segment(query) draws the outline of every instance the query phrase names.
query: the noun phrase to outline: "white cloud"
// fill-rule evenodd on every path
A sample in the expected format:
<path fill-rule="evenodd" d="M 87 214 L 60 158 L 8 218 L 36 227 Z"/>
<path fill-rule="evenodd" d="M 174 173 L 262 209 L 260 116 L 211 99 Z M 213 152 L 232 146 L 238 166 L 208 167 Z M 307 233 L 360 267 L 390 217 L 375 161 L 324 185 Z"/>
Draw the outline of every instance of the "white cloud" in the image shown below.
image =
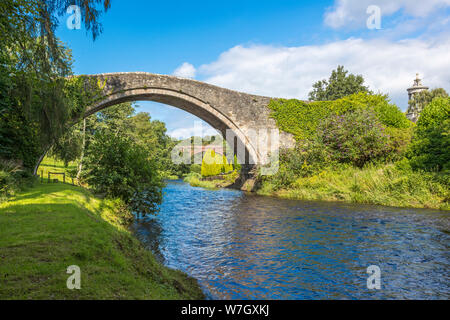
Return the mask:
<path fill-rule="evenodd" d="M 442 9 L 450 6 L 450 0 L 398 0 L 394 1 L 390 0 L 335 0 L 335 4 L 326 11 L 324 19 L 325 24 L 333 28 L 340 28 L 346 26 L 364 26 L 368 15 L 366 11 L 369 5 L 378 5 L 381 9 L 382 17 L 386 17 L 401 11 L 406 15 L 416 18 L 424 18 L 428 17 Z"/>
<path fill-rule="evenodd" d="M 344 65 L 346 69 L 355 74 L 362 74 L 372 90 L 389 94 L 393 101 L 403 109 L 407 108 L 407 87 L 411 86 L 416 72 L 420 73 L 424 84 L 433 87 L 443 87 L 450 92 L 450 60 L 447 55 L 450 50 L 450 40 L 447 36 L 437 41 L 412 39 L 393 42 L 386 40 L 376 40 L 350 39 L 333 42 L 328 44 L 296 47 L 276 47 L 265 45 L 259 45 L 247 47 L 241 46 L 236 46 L 221 54 L 217 60 L 209 64 L 203 65 L 198 69 L 204 81 L 220 86 L 244 92 L 275 97 L 294 97 L 306 100 L 314 82 L 329 77 L 331 71 L 339 65 Z"/>
<path fill-rule="evenodd" d="M 180 77 L 189 78 L 194 78 L 196 74 L 196 70 L 194 66 L 191 64 L 187 62 L 185 62 L 177 68 L 173 73 L 173 75 Z"/>

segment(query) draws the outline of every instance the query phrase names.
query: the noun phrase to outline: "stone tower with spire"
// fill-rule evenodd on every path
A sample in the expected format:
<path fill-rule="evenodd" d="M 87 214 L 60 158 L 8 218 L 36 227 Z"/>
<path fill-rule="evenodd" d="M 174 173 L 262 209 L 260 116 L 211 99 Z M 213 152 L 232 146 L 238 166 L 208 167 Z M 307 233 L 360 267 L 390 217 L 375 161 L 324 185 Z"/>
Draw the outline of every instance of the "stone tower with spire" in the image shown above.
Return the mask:
<path fill-rule="evenodd" d="M 421 80 L 418 73 L 416 73 L 416 78 L 414 81 L 413 86 L 407 89 L 409 100 L 409 104 L 408 109 L 406 115 L 408 119 L 414 122 L 416 122 L 418 119 L 423 107 L 419 101 L 415 101 L 415 95 L 420 92 L 425 91 L 429 89 L 428 87 L 422 85 Z"/>

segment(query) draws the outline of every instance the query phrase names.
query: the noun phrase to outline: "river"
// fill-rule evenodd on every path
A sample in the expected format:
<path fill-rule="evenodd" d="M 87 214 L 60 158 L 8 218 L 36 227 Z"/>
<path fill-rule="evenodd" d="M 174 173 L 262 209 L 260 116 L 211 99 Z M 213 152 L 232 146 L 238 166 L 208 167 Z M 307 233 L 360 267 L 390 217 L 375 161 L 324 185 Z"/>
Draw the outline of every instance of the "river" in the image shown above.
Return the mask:
<path fill-rule="evenodd" d="M 140 219 L 134 224 L 132 229 L 136 236 L 167 266 L 184 271 L 198 280 L 207 297 L 211 299 L 450 299 L 449 258 L 450 221 L 448 212 L 423 209 L 411 209 L 338 203 L 289 200 L 258 196 L 231 189 L 209 190 L 192 187 L 181 181 L 169 181 L 164 191 L 164 201 L 157 216 Z M 375 265 L 380 268 L 381 289 L 367 289 L 367 267 Z"/>

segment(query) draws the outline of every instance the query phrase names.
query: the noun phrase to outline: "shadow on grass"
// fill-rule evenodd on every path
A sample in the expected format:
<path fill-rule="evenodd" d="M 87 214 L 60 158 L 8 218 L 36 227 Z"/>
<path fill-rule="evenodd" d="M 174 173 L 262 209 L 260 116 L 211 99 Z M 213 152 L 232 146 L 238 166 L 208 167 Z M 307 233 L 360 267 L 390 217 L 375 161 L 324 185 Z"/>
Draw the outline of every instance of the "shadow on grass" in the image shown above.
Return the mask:
<path fill-rule="evenodd" d="M 27 233 L 26 238 L 33 238 L 33 231 L 39 232 L 43 227 L 48 235 L 48 223 L 55 220 L 59 220 L 61 228 L 66 224 L 68 217 L 72 226 L 72 230 L 76 225 L 75 221 L 77 220 L 84 225 L 83 219 L 79 220 L 70 218 L 73 217 L 80 217 L 79 213 L 83 212 L 87 218 L 96 223 L 101 223 L 107 225 L 111 225 L 102 218 L 99 210 L 92 210 L 85 206 L 84 204 L 71 202 L 59 204 L 55 204 L 50 201 L 49 202 L 25 205 L 21 204 L 13 204 L 0 209 L 0 213 L 3 213 L 7 215 L 0 215 L 0 224 L 4 224 L 15 220 L 14 215 L 18 214 L 22 216 L 26 214 L 28 221 L 17 226 L 15 224 L 8 227 L 2 236 L 7 236 L 9 231 L 14 232 L 17 228 L 21 228 L 21 232 L 32 231 Z M 52 235 L 58 235 L 58 232 L 64 232 L 57 229 L 52 229 Z M 41 223 L 42 216 L 46 214 L 45 223 Z M 65 234 L 68 230 L 64 230 Z"/>
<path fill-rule="evenodd" d="M 35 191 L 20 193 L 19 195 L 11 197 L 12 198 L 7 199 L 6 203 L 11 202 L 13 202 L 27 200 L 43 196 L 44 195 L 48 193 L 43 190 L 33 190 Z"/>
<path fill-rule="evenodd" d="M 84 201 L 89 205 L 92 201 L 93 195 L 90 194 L 89 190 L 76 186 L 59 182 L 56 183 L 40 182 L 34 188 L 30 188 L 30 191 L 25 190 L 17 195 L 10 198 L 6 200 L 3 204 L 8 203 L 15 202 L 19 202 L 33 199 L 37 199 L 58 193 L 62 193 L 57 197 L 65 198 L 67 192 L 74 192 L 78 196 L 82 196 Z M 71 199 L 68 201 L 76 201 L 75 199 Z M 34 203 L 30 203 L 31 205 Z"/>

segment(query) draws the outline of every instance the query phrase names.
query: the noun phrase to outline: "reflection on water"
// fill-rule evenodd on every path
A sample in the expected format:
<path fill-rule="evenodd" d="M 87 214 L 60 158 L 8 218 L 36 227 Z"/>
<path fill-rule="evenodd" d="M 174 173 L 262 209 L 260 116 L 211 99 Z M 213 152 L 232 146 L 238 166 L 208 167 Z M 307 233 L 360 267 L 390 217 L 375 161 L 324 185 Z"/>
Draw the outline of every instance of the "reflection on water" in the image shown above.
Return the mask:
<path fill-rule="evenodd" d="M 250 195 L 234 190 L 211 191 L 193 187 L 181 182 L 169 182 L 165 189 L 164 202 L 157 217 L 141 219 L 132 227 L 135 233 L 143 243 L 157 255 L 167 266 L 181 270 L 198 279 L 208 297 L 216 299 L 370 299 L 374 298 L 399 299 L 448 299 L 450 295 L 450 283 L 448 274 L 449 258 L 449 213 L 432 210 L 417 210 L 331 203 L 287 200 Z M 368 290 L 366 284 L 368 275 L 365 269 L 370 265 L 378 265 L 381 269 L 381 290 Z"/>

